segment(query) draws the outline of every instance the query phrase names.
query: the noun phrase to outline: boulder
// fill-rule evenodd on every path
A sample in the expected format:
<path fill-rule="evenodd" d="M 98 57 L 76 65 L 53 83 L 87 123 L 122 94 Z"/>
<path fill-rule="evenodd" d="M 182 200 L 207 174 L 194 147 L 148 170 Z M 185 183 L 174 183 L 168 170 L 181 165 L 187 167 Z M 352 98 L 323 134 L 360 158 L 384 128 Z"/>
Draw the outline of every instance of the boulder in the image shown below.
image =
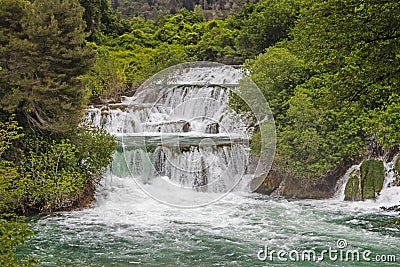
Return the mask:
<path fill-rule="evenodd" d="M 347 183 L 345 189 L 345 201 L 361 201 L 363 198 L 362 193 L 361 182 L 361 178 L 360 171 L 358 170 L 353 170 L 350 175 Z"/>
<path fill-rule="evenodd" d="M 211 123 L 207 125 L 205 131 L 206 134 L 218 134 L 219 132 L 219 123 Z"/>
<path fill-rule="evenodd" d="M 400 153 L 397 157 L 396 161 L 395 162 L 394 168 L 395 176 L 394 186 L 400 186 Z"/>
<path fill-rule="evenodd" d="M 382 160 L 368 159 L 370 160 L 364 160 L 361 165 L 360 169 L 361 175 L 361 183 L 362 193 L 363 199 L 371 199 L 375 198 L 377 194 L 379 194 L 382 189 L 385 178 L 385 173 L 384 164 Z"/>
<path fill-rule="evenodd" d="M 271 175 L 266 176 L 268 177 L 257 177 L 252 180 L 250 184 L 250 189 L 255 192 L 268 195 L 270 194 L 277 189 L 282 181 L 282 177 Z"/>

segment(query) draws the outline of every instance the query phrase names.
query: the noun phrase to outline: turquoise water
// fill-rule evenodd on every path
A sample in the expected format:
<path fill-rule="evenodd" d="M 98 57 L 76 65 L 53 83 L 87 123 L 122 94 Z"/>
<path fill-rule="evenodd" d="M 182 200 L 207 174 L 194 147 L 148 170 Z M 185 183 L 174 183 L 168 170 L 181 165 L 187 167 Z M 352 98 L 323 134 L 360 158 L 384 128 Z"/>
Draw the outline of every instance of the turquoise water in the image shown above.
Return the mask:
<path fill-rule="evenodd" d="M 379 207 L 382 203 L 373 201 L 353 203 L 344 202 L 338 199 L 324 200 L 288 200 L 246 193 L 235 192 L 208 206 L 192 209 L 175 208 L 161 204 L 144 194 L 130 179 L 111 176 L 106 179 L 92 208 L 78 211 L 59 213 L 52 216 L 32 218 L 31 224 L 36 235 L 23 247 L 17 251 L 21 255 L 36 257 L 42 266 L 400 266 L 400 227 L 379 227 L 380 223 L 394 218 L 397 214 L 380 211 Z M 335 261 L 330 260 L 326 255 L 322 261 L 291 261 L 286 254 L 287 261 L 281 261 L 276 257 L 262 261 L 258 258 L 259 250 L 282 250 L 288 253 L 293 250 L 300 253 L 304 250 L 313 250 L 318 256 L 325 248 L 338 249 L 338 239 L 344 239 L 348 245 L 341 251 L 356 250 L 360 253 L 369 249 L 369 261 L 341 261 L 340 257 Z M 397 262 L 378 263 L 373 261 L 376 256 L 395 257 Z M 210 193 L 193 192 L 192 197 L 206 199 L 214 196 Z"/>
<path fill-rule="evenodd" d="M 344 202 L 342 196 L 328 200 L 289 200 L 245 193 L 247 176 L 252 173 L 263 174 L 268 172 L 274 155 L 275 133 L 271 113 L 261 91 L 248 79 L 243 79 L 239 86 L 242 73 L 234 68 L 213 63 L 196 62 L 170 68 L 154 76 L 140 87 L 134 97 L 123 97 L 123 101 L 113 107 L 95 108 L 88 110 L 87 120 L 94 125 L 100 126 L 116 136 L 122 145 L 117 148 L 110 171 L 113 175 L 106 175 L 92 207 L 84 210 L 60 213 L 50 216 L 30 219 L 35 235 L 25 246 L 18 249 L 19 256 L 36 257 L 42 266 L 189 266 L 197 267 L 228 266 L 398 266 L 400 261 L 400 227 L 378 227 L 382 223 L 399 215 L 381 211 L 379 206 L 399 204 L 400 190 L 384 190 L 378 200 L 354 203 Z M 248 127 L 254 124 L 253 118 L 262 124 L 264 148 L 261 161 L 257 168 L 248 160 L 249 142 Z M 238 116 L 228 105 L 230 89 L 237 86 L 247 89 L 241 96 L 253 109 L 252 115 Z M 367 251 L 367 257 L 346 261 L 342 254 L 349 252 L 363 255 Z M 374 261 L 378 255 L 394 262 L 380 263 Z M 342 253 L 336 260 L 324 251 Z M 304 257 L 311 252 L 319 257 Z M 237 192 L 228 192 L 237 185 Z M 161 204 L 157 199 L 170 205 Z"/>

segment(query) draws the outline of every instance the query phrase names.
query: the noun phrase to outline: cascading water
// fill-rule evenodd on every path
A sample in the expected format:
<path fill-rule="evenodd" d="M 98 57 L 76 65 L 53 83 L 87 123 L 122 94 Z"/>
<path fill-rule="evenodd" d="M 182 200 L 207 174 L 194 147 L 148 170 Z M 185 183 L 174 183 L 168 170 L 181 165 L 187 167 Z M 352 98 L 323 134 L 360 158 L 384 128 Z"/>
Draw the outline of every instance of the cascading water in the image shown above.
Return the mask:
<path fill-rule="evenodd" d="M 224 193 L 228 192 L 235 188 L 245 175 L 249 164 L 249 134 L 246 125 L 236 113 L 228 107 L 229 96 L 232 88 L 238 85 L 241 75 L 239 71 L 232 68 L 228 69 L 224 66 L 216 66 L 209 68 L 190 68 L 177 77 L 168 77 L 166 83 L 148 85 L 146 90 L 139 91 L 134 97 L 124 97 L 121 103 L 96 108 L 92 107 L 88 110 L 87 119 L 93 125 L 102 127 L 115 136 L 119 142 L 110 171 L 111 175 L 128 178 L 133 177 L 140 185 L 151 184 L 153 180 L 162 178 L 163 181 L 186 190 L 205 192 Z M 169 204 L 178 205 L 177 201 Z M 161 199 L 165 202 L 170 200 Z"/>
<path fill-rule="evenodd" d="M 400 187 L 395 185 L 396 178 L 396 174 L 394 166 L 400 155 L 400 153 L 388 161 L 386 155 L 378 159 L 383 161 L 385 179 L 383 183 L 382 189 L 376 197 L 376 199 L 367 202 L 374 201 L 376 205 L 384 206 L 399 205 L 400 203 Z M 346 172 L 338 181 L 336 185 L 334 198 L 343 201 L 345 198 L 345 189 L 351 175 L 355 171 L 360 171 L 361 163 L 351 166 Z"/>
<path fill-rule="evenodd" d="M 377 201 L 383 205 L 386 206 L 396 205 L 400 205 L 400 187 L 395 185 L 396 177 L 396 172 L 394 167 L 396 162 L 400 156 L 400 154 L 396 155 L 391 161 L 385 161 L 384 159 L 385 179 L 383 184 L 383 188 L 382 190 L 377 198 Z"/>
<path fill-rule="evenodd" d="M 336 184 L 335 189 L 335 193 L 334 198 L 340 200 L 344 200 L 345 198 L 345 188 L 350 176 L 352 172 L 356 170 L 360 170 L 360 165 L 362 164 L 358 164 L 351 166 L 342 177 L 339 178 Z"/>
<path fill-rule="evenodd" d="M 333 260 L 326 254 L 324 260 L 282 261 L 276 257 L 272 260 L 260 261 L 257 252 L 266 247 L 274 251 L 298 252 L 314 250 L 318 253 L 327 249 L 338 249 L 338 240 L 345 240 L 347 246 L 343 251 L 371 251 L 370 257 L 396 255 L 397 259 L 387 264 L 395 267 L 399 260 L 400 232 L 395 226 L 379 227 L 380 223 L 393 219 L 398 213 L 379 210 L 386 191 L 382 191 L 378 199 L 354 202 L 344 201 L 341 197 L 325 200 L 291 200 L 237 191 L 220 198 L 239 181 L 254 169 L 248 170 L 248 135 L 245 122 L 228 108 L 229 90 L 239 83 L 240 73 L 222 65 L 195 68 L 145 84 L 145 88 L 154 89 L 140 91 L 133 97 L 125 97 L 121 103 L 90 109 L 87 115 L 89 121 L 106 129 L 115 135 L 119 142 L 112 165 L 104 178 L 91 208 L 32 219 L 31 226 L 35 233 L 28 245 L 18 249 L 19 256 L 37 257 L 41 266 L 164 266 L 168 267 L 183 266 L 295 266 L 377 266 L 377 261 L 342 261 L 338 258 Z M 176 208 L 196 206 L 192 209 Z"/>

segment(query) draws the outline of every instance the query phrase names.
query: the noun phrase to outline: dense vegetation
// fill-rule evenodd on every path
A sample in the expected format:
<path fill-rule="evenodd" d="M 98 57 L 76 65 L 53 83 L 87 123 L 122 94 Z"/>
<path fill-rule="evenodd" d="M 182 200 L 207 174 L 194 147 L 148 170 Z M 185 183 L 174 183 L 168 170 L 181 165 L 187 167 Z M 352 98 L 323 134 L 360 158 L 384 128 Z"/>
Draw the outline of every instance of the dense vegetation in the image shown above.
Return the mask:
<path fill-rule="evenodd" d="M 17 244 L 22 242 L 32 234 L 19 216 L 39 212 L 51 213 L 55 211 L 87 206 L 93 197 L 95 186 L 104 168 L 109 165 L 115 145 L 115 139 L 102 130 L 86 126 L 80 121 L 90 96 L 83 84 L 82 76 L 92 68 L 95 61 L 95 54 L 91 48 L 85 45 L 85 23 L 82 17 L 84 9 L 77 1 L 49 1 L 39 0 L 31 2 L 23 0 L 12 1 L 2 0 L 0 4 L 0 138 L 0 252 L 0 266 L 15 266 L 18 262 L 13 253 Z M 30 264 L 35 260 L 25 259 L 21 264 Z"/>
<path fill-rule="evenodd" d="M 230 64 L 242 64 L 247 58 L 251 58 L 263 52 L 266 48 L 287 37 L 289 30 L 294 24 L 300 8 L 298 1 L 288 0 L 281 1 L 268 1 L 253 5 L 245 6 L 242 11 L 225 20 L 215 20 L 207 21 L 200 12 L 192 12 L 182 8 L 178 14 L 162 16 L 155 21 L 136 17 L 128 21 L 124 20 L 107 20 L 109 24 L 100 23 L 91 31 L 96 33 L 93 39 L 88 45 L 96 51 L 97 59 L 94 67 L 83 78 L 86 85 L 92 93 L 92 97 L 104 101 L 111 100 L 124 92 L 128 92 L 135 88 L 144 80 L 164 68 L 181 62 L 198 60 L 215 61 Z M 119 29 L 120 35 L 116 32 L 108 33 L 100 29 Z M 94 11 L 95 15 L 101 11 Z M 119 17 L 114 13 L 114 18 Z M 101 14 L 109 14 L 102 11 Z"/>
<path fill-rule="evenodd" d="M 289 34 L 289 38 L 268 49 L 254 60 L 247 63 L 257 84 L 266 91 L 276 117 L 278 139 L 277 152 L 274 168 L 294 177 L 322 177 L 328 175 L 330 171 L 369 153 L 381 153 L 382 149 L 397 150 L 400 142 L 399 130 L 400 92 L 399 88 L 400 62 L 399 54 L 400 45 L 399 24 L 400 4 L 392 2 L 370 1 L 365 2 L 353 1 L 338 2 L 328 1 L 304 1 L 298 19 Z"/>
<path fill-rule="evenodd" d="M 182 0 L 127 0 L 111 0 L 111 5 L 114 10 L 121 12 L 123 18 L 127 18 L 128 19 L 135 16 L 140 16 L 147 19 L 156 19 L 161 16 L 165 15 L 178 13 L 180 9 L 184 8 L 191 11 L 195 10 L 202 13 L 206 19 L 221 19 L 238 12 L 244 4 L 255 3 L 259 2 L 259 0 Z"/>
<path fill-rule="evenodd" d="M 127 89 L 135 88 L 142 81 L 159 70 L 171 65 L 190 60 L 206 60 L 232 64 L 243 64 L 250 70 L 251 76 L 266 96 L 274 113 L 277 125 L 278 143 L 274 169 L 285 175 L 296 177 L 319 178 L 334 172 L 336 168 L 345 166 L 369 152 L 366 147 L 397 149 L 400 138 L 397 124 L 399 107 L 397 82 L 399 77 L 398 38 L 398 19 L 399 7 L 397 3 L 387 3 L 381 6 L 379 1 L 360 4 L 355 0 L 339 4 L 333 1 L 323 1 L 269 0 L 253 5 L 244 6 L 242 11 L 224 20 L 206 20 L 199 11 L 191 12 L 184 9 L 177 14 L 160 17 L 155 21 L 136 17 L 130 20 L 125 33 L 119 35 L 111 34 L 101 36 L 91 44 L 98 52 L 98 59 L 93 70 L 85 78 L 93 96 L 99 96 L 105 100 L 111 100 Z"/>
<path fill-rule="evenodd" d="M 397 150 L 400 143 L 400 92 L 399 88 L 400 62 L 400 4 L 394 1 L 356 1 L 266 0 L 254 5 L 244 5 L 241 11 L 225 19 L 209 20 L 230 14 L 230 8 L 225 12 L 222 7 L 234 2 L 241 4 L 246 1 L 182 1 L 182 9 L 168 10 L 173 1 L 146 1 L 150 11 L 141 17 L 134 17 L 138 1 L 111 1 L 114 9 L 122 12 L 125 17 L 113 11 L 108 0 L 0 0 L 0 199 L 1 265 L 17 264 L 12 252 L 16 246 L 31 234 L 18 216 L 7 215 L 13 213 L 20 215 L 36 212 L 51 212 L 83 206 L 89 203 L 97 180 L 103 168 L 108 165 L 115 145 L 114 139 L 101 130 L 83 126 L 80 119 L 88 103 L 118 101 L 121 94 L 131 94 L 146 79 L 158 71 L 181 62 L 199 60 L 216 61 L 229 64 L 245 64 L 254 80 L 268 100 L 276 121 L 278 141 L 273 171 L 283 176 L 290 176 L 304 181 L 320 179 L 361 157 L 385 149 Z M 221 10 L 222 14 L 210 15 L 209 10 Z M 161 13 L 154 12 L 161 6 L 167 6 Z M 255 150 L 260 143 L 252 142 Z"/>

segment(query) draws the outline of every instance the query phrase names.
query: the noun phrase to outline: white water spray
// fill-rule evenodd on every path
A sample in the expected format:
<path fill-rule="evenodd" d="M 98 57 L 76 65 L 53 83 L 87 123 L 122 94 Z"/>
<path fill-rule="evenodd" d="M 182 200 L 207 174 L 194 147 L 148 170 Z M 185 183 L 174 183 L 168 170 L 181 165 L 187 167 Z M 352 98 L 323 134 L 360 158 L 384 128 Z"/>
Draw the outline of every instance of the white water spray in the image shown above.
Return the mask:
<path fill-rule="evenodd" d="M 177 70 L 165 76 L 160 75 L 157 79 L 151 79 L 144 84 L 133 97 L 123 97 L 121 103 L 98 107 L 91 107 L 88 111 L 86 119 L 92 124 L 101 127 L 117 137 L 119 144 L 108 176 L 115 176 L 128 179 L 133 178 L 139 187 L 150 195 L 167 204 L 178 205 L 180 200 L 160 199 L 160 188 L 154 188 L 156 183 L 158 187 L 167 188 L 172 192 L 171 186 L 188 191 L 180 195 L 202 192 L 225 194 L 233 190 L 246 190 L 247 185 L 251 179 L 249 175 L 249 138 L 248 125 L 228 104 L 232 89 L 238 86 L 243 73 L 234 68 L 218 64 Z M 215 196 L 211 194 L 210 202 L 215 201 Z M 202 204 L 192 203 L 195 207 Z M 156 191 L 157 196 L 152 195 Z"/>

